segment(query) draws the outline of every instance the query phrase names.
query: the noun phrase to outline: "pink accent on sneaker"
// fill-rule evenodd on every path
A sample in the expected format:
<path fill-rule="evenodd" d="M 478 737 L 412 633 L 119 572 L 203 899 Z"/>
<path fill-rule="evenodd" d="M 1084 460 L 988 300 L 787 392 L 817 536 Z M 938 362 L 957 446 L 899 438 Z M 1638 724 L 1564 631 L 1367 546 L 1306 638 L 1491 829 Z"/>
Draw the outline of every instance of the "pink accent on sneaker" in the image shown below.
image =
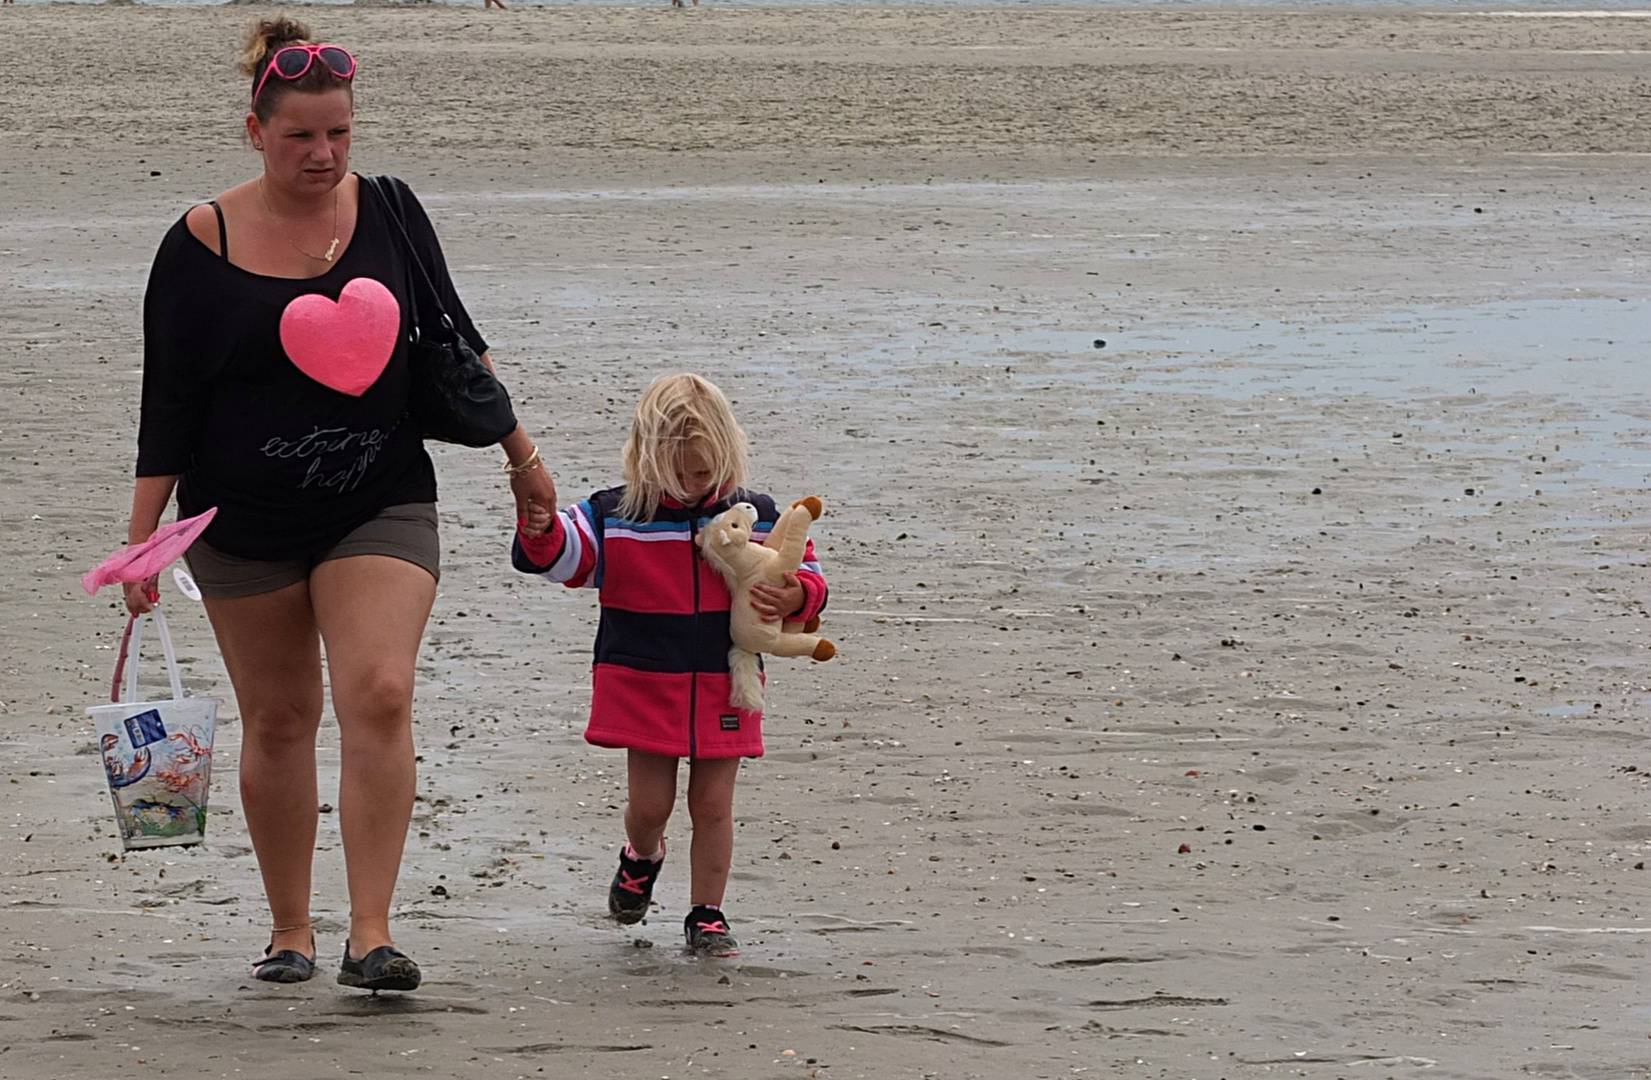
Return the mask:
<path fill-rule="evenodd" d="M 651 875 L 645 874 L 633 877 L 622 870 L 619 873 L 618 887 L 639 896 L 644 893 L 648 884 L 651 879 Z"/>

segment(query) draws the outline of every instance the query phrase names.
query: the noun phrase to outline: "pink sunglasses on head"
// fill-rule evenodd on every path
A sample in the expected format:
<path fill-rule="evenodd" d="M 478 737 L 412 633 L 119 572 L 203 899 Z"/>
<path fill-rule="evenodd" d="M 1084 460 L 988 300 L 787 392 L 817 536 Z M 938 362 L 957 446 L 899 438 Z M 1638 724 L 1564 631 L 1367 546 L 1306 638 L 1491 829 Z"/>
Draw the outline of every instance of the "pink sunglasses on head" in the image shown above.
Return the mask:
<path fill-rule="evenodd" d="M 303 77 L 318 58 L 338 79 L 351 80 L 356 72 L 357 62 L 351 53 L 339 46 L 328 44 L 295 44 L 282 47 L 273 54 L 253 92 L 252 101 L 254 108 L 270 75 L 274 74 L 286 81 L 295 81 Z"/>

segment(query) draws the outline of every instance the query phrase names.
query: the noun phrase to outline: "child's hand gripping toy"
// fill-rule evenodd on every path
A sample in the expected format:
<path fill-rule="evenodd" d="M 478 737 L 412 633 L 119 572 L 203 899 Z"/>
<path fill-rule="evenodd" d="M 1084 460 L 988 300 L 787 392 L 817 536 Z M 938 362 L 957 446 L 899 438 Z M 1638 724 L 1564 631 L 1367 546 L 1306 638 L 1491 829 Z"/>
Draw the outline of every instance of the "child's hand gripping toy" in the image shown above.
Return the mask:
<path fill-rule="evenodd" d="M 808 656 L 817 661 L 830 660 L 836 653 L 833 643 L 811 632 L 818 626 L 817 618 L 808 625 L 795 621 L 764 622 L 751 603 L 751 588 L 760 582 L 783 586 L 786 575 L 798 571 L 807 545 L 809 524 L 821 515 L 822 503 L 816 496 L 809 496 L 782 513 L 763 544 L 751 542 L 757 513 L 749 503 L 739 503 L 710 521 L 695 539 L 704 557 L 725 579 L 732 595 L 731 636 L 734 644 L 729 655 L 731 682 L 730 703 L 749 712 L 762 708 L 763 690 L 756 653 L 778 656 Z"/>

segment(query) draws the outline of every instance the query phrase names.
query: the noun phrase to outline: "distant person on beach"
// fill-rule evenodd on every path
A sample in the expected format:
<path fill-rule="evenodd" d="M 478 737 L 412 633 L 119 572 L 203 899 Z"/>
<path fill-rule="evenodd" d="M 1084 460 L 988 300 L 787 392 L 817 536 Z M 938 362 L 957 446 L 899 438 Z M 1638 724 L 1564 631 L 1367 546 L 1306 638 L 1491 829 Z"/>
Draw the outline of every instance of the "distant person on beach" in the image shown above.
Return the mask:
<path fill-rule="evenodd" d="M 181 516 L 219 510 L 210 527 L 186 554 L 234 687 L 244 734 L 239 786 L 272 917 L 270 941 L 252 974 L 265 982 L 300 982 L 313 977 L 316 952 L 310 901 L 318 815 L 316 744 L 324 697 L 322 649 L 342 746 L 339 811 L 351 912 L 338 983 L 371 990 L 412 990 L 422 981 L 419 966 L 395 947 L 388 918 L 416 791 L 411 717 L 416 656 L 435 594 L 439 567 L 435 473 L 417 425 L 408 421 L 409 245 L 382 202 L 349 167 L 356 59 L 341 46 L 314 43 L 305 25 L 283 17 L 260 21 L 248 34 L 240 61 L 252 94 L 246 129 L 263 162 L 260 175 L 187 212 L 168 232 L 155 258 L 144 302 L 144 371 L 130 542 L 153 534 L 175 489 Z M 486 346 L 455 293 L 430 221 L 406 185 L 388 181 L 402 198 L 410 240 L 459 332 L 484 359 Z M 518 425 L 501 443 L 519 513 L 555 506 L 555 487 L 527 433 Z M 133 614 L 149 610 L 158 597 L 152 580 L 127 585 L 126 605 Z"/>
<path fill-rule="evenodd" d="M 506 10 L 506 6 L 502 0 L 484 0 L 484 10 L 496 7 L 501 10 Z"/>
<path fill-rule="evenodd" d="M 625 485 L 601 491 L 557 514 L 535 501 L 519 523 L 511 554 L 515 568 L 575 587 L 599 588 L 601 613 L 594 658 L 592 703 L 585 739 L 598 746 L 627 750 L 628 799 L 624 817 L 626 839 L 608 895 L 609 912 L 623 925 L 645 918 L 665 857 L 665 830 L 674 807 L 680 760 L 688 760 L 687 804 L 692 826 L 690 853 L 690 909 L 684 923 L 687 946 L 699 955 L 737 956 L 738 946 L 722 907 L 730 871 L 734 839 L 733 800 L 741 758 L 762 755 L 761 711 L 741 711 L 729 705 L 730 593 L 719 575 L 700 555 L 693 538 L 706 521 L 740 501 L 758 509 L 757 535 L 766 535 L 779 515 L 771 497 L 742 489 L 747 467 L 746 438 L 721 390 L 697 375 L 677 374 L 656 379 L 638 403 L 621 459 Z M 782 587 L 758 585 L 751 604 L 767 620 L 812 618 L 826 604 L 827 588 L 810 542 L 801 570 Z"/>

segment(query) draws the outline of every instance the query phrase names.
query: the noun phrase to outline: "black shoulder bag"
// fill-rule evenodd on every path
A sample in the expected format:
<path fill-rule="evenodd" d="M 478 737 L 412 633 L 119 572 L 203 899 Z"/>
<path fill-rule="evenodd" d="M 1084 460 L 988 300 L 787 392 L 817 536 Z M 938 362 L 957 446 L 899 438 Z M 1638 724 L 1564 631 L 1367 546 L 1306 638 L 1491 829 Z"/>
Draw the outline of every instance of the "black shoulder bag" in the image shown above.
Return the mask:
<path fill-rule="evenodd" d="M 411 328 L 407 352 L 410 376 L 408 415 L 421 427 L 425 437 L 477 448 L 498 443 L 518 427 L 507 391 L 455 327 L 406 227 L 406 214 L 396 183 L 389 177 L 362 177 L 376 194 L 402 240 L 408 258 L 413 268 Z M 419 298 L 421 280 L 426 298 Z"/>

